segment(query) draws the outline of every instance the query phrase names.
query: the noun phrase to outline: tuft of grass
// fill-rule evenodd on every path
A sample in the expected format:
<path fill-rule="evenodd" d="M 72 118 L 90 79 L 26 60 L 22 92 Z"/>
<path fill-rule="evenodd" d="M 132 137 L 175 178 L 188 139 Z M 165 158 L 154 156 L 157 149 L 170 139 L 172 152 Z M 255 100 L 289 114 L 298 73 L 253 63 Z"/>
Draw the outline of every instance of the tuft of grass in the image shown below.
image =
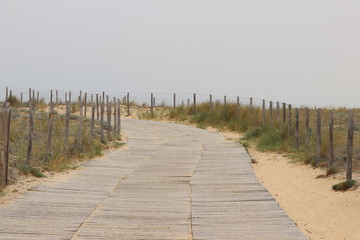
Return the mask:
<path fill-rule="evenodd" d="M 333 166 L 329 168 L 328 168 L 326 173 L 326 177 L 331 176 L 329 175 L 335 174 L 339 172 L 339 169 L 337 167 Z"/>
<path fill-rule="evenodd" d="M 262 134 L 257 141 L 256 146 L 258 150 L 263 151 L 287 151 L 289 147 L 289 140 L 286 129 L 270 128 L 265 128 Z"/>
<path fill-rule="evenodd" d="M 38 178 L 42 178 L 47 176 L 44 174 L 37 168 L 32 167 L 31 171 L 32 175 Z"/>
<path fill-rule="evenodd" d="M 20 171 L 22 174 L 27 175 L 31 174 L 36 177 L 40 178 L 42 177 L 46 177 L 39 169 L 32 166 L 26 163 L 23 163 L 18 166 L 19 171 Z"/>
<path fill-rule="evenodd" d="M 5 192 L 4 194 L 3 190 L 0 189 L 0 197 L 4 197 L 5 196 Z"/>
<path fill-rule="evenodd" d="M 259 128 L 255 128 L 247 132 L 243 138 L 241 139 L 245 140 L 248 140 L 257 138 L 262 135 L 265 130 L 264 128 L 258 127 Z"/>
<path fill-rule="evenodd" d="M 349 190 L 349 189 L 357 186 L 357 181 L 355 180 L 346 180 L 346 181 L 336 184 L 332 186 L 332 189 L 336 191 L 344 191 Z"/>

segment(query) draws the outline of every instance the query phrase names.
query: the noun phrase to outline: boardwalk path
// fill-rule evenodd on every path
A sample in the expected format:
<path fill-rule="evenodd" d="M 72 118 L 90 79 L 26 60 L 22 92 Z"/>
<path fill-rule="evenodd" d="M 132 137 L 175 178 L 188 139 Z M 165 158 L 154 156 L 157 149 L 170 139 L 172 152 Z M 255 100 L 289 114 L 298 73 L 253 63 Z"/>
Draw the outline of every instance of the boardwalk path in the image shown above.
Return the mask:
<path fill-rule="evenodd" d="M 125 120 L 122 127 L 128 136 L 127 149 L 112 152 L 100 160 L 89 161 L 75 175 L 54 183 L 49 182 L 41 185 L 10 206 L 0 207 L 0 239 L 141 239 L 146 240 L 179 239 L 214 239 L 219 240 L 242 239 L 306 239 L 274 200 L 264 187 L 258 183 L 251 168 L 249 158 L 244 149 L 237 144 L 225 140 L 222 136 L 199 129 L 175 124 L 150 122 L 135 120 Z"/>

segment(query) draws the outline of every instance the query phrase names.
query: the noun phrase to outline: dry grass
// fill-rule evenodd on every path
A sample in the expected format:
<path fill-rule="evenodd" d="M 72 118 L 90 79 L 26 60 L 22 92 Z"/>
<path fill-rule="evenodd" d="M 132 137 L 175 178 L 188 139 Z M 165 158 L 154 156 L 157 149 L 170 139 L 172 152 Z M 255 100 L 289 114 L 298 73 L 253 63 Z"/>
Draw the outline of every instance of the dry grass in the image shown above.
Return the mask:
<path fill-rule="evenodd" d="M 180 106 L 176 108 L 162 108 L 161 112 L 154 111 L 153 115 L 149 112 L 140 114 L 140 118 L 149 119 L 161 119 L 165 118 L 172 121 L 189 122 L 197 125 L 198 127 L 203 128 L 210 126 L 222 130 L 227 130 L 245 133 L 246 141 L 254 142 L 258 150 L 263 151 L 273 151 L 282 153 L 286 153 L 295 161 L 300 161 L 307 164 L 310 163 L 315 167 L 323 167 L 328 169 L 329 147 L 329 125 L 330 111 L 335 111 L 334 140 L 335 164 L 328 174 L 331 174 L 333 169 L 342 170 L 344 169 L 346 157 L 347 131 L 347 109 L 343 108 L 335 109 L 322 109 L 322 115 L 321 124 L 322 128 L 321 157 L 320 161 L 315 161 L 316 143 L 316 110 L 310 110 L 310 141 L 308 146 L 305 145 L 305 108 L 299 109 L 299 148 L 295 149 L 294 131 L 295 123 L 295 109 L 292 110 L 292 128 L 290 133 L 289 126 L 289 113 L 287 108 L 286 123 L 282 122 L 282 108 L 277 116 L 275 108 L 273 112 L 273 121 L 270 125 L 270 113 L 268 109 L 266 112 L 266 123 L 263 125 L 262 116 L 262 111 L 258 106 L 251 109 L 246 105 L 227 104 L 226 106 L 216 101 L 212 107 L 209 102 L 195 106 Z M 360 109 L 355 109 L 355 122 L 354 145 L 354 169 L 357 169 L 360 164 Z"/>
<path fill-rule="evenodd" d="M 48 118 L 47 105 L 38 104 L 34 116 L 34 130 L 32 156 L 30 162 L 26 160 L 29 136 L 29 109 L 25 108 L 26 104 L 20 106 L 16 103 L 12 103 L 13 106 L 10 133 L 10 147 L 9 164 L 10 172 L 9 176 L 10 182 L 15 182 L 17 173 L 24 174 L 31 174 L 38 177 L 43 177 L 42 171 L 54 171 L 52 172 L 62 171 L 70 168 L 74 168 L 78 160 L 92 158 L 101 155 L 103 150 L 107 149 L 114 143 L 100 143 L 100 127 L 98 122 L 96 125 L 94 135 L 91 135 L 90 121 L 87 119 L 83 119 L 82 134 L 81 142 L 77 140 L 79 125 L 79 121 L 76 104 L 73 104 L 72 109 L 75 113 L 70 117 L 69 132 L 69 137 L 67 146 L 65 146 L 65 115 L 55 112 L 54 116 L 51 151 L 47 150 L 48 122 Z"/>

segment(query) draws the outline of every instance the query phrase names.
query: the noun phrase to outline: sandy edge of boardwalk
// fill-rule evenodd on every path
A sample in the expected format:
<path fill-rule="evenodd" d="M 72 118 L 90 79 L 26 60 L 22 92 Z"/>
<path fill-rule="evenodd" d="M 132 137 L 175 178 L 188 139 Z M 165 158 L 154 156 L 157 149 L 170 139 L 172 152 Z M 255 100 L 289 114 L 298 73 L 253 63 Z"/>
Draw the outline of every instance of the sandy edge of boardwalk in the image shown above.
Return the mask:
<path fill-rule="evenodd" d="M 320 169 L 314 169 L 309 165 L 305 165 L 292 163 L 290 159 L 278 153 L 260 152 L 251 147 L 248 150 L 250 155 L 257 163 L 253 164 L 254 171 L 259 182 L 265 186 L 283 209 L 308 238 L 314 240 L 341 240 L 360 239 L 360 189 L 344 192 L 334 192 L 331 186 L 344 180 L 344 173 L 340 173 L 335 176 L 317 179 L 316 177 L 325 173 Z M 208 128 L 209 131 L 217 132 L 225 136 L 229 140 L 238 141 L 241 136 L 237 133 L 231 132 L 220 132 L 212 128 Z M 354 179 L 360 181 L 360 172 L 354 172 Z"/>

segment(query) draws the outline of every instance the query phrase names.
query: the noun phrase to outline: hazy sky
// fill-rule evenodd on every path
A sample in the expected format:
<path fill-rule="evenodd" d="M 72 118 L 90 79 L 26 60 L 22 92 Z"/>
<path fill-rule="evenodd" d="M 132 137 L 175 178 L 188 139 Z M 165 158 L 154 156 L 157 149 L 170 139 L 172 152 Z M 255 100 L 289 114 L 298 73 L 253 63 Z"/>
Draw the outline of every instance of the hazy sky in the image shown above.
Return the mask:
<path fill-rule="evenodd" d="M 206 93 L 236 95 L 284 101 L 295 104 L 360 106 L 360 1 L 356 0 L 216 0 L 52 0 L 0 0 L 0 81 L 1 92 L 7 85 L 13 88 L 31 88 L 73 90 L 82 89 L 88 91 L 109 90 L 117 92 L 161 92 Z"/>

